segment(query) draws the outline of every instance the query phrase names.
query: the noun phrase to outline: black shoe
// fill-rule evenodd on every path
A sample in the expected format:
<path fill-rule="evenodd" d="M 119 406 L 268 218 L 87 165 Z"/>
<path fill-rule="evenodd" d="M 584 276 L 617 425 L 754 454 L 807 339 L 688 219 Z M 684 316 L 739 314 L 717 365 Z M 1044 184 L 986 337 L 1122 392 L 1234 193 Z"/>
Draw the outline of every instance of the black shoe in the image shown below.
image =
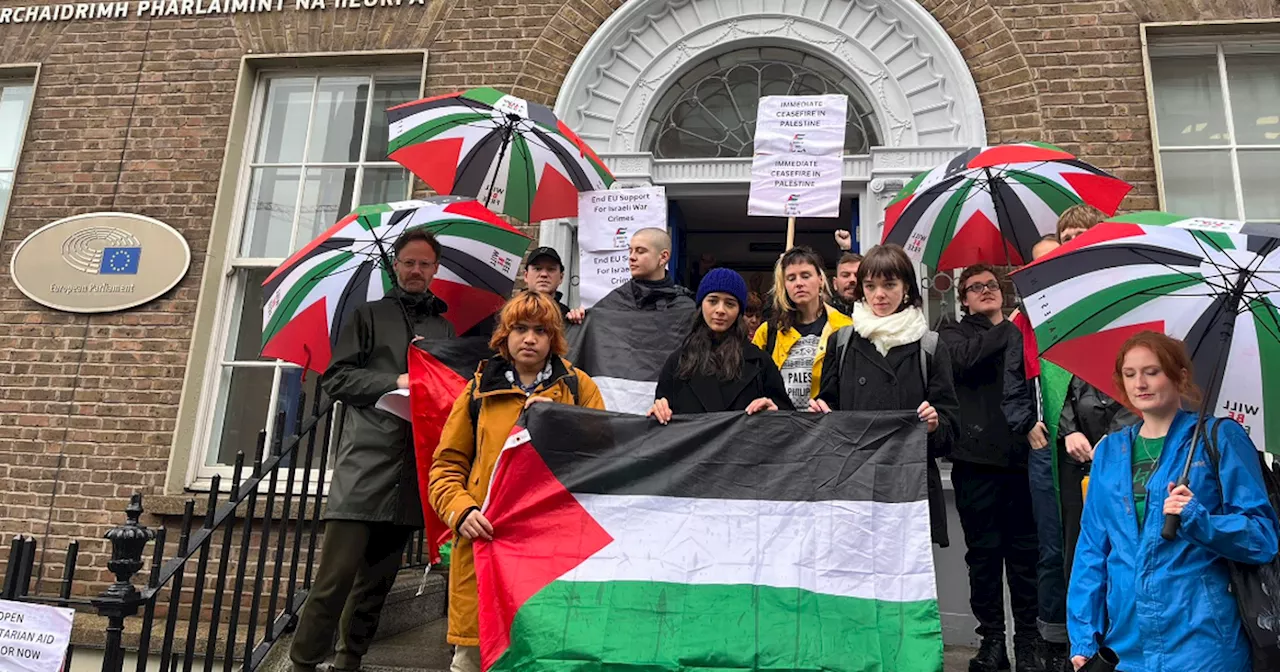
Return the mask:
<path fill-rule="evenodd" d="M 1043 642 L 1038 638 L 1030 641 L 1015 641 L 1015 653 L 1016 672 L 1043 672 L 1052 669 L 1042 665 L 1041 656 Z"/>
<path fill-rule="evenodd" d="M 1068 645 L 1064 643 L 1052 643 L 1041 640 L 1039 648 L 1039 658 L 1044 672 L 1073 672 L 1073 668 L 1068 665 Z"/>
<path fill-rule="evenodd" d="M 969 672 L 1008 672 L 1010 668 L 1007 647 L 1003 637 L 985 637 L 982 641 L 977 654 L 969 661 Z"/>

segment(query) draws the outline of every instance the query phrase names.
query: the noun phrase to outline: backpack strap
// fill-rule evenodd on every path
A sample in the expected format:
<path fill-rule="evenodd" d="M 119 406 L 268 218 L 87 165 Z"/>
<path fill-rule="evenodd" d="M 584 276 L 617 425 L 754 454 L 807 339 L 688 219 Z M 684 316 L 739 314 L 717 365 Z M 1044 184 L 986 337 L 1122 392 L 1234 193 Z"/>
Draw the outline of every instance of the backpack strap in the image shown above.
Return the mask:
<path fill-rule="evenodd" d="M 937 349 L 939 339 L 937 331 L 927 331 L 922 337 L 920 341 L 921 354 L 920 363 L 921 375 L 924 387 L 925 394 L 928 395 L 929 383 L 929 373 L 931 361 L 935 354 Z"/>
<path fill-rule="evenodd" d="M 845 354 L 852 337 L 852 327 L 845 327 L 838 329 L 835 333 L 836 338 L 837 378 L 843 379 L 844 370 L 846 358 Z"/>
<path fill-rule="evenodd" d="M 564 379 L 570 393 L 572 403 L 575 405 L 580 397 L 579 392 L 579 379 L 576 368 L 570 368 L 567 375 Z"/>
<path fill-rule="evenodd" d="M 772 360 L 774 356 L 774 348 L 775 350 L 778 335 L 771 322 L 766 322 L 766 346 L 764 351 L 768 358 Z"/>

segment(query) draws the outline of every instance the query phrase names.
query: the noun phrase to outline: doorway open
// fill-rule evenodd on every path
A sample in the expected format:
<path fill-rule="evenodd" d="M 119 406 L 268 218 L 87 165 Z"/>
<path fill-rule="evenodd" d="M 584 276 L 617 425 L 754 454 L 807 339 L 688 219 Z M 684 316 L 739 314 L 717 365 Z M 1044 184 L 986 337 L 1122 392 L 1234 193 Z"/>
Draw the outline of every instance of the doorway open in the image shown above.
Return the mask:
<path fill-rule="evenodd" d="M 753 217 L 747 215 L 747 196 L 743 194 L 670 199 L 668 204 L 670 224 L 673 237 L 673 274 L 681 284 L 693 288 L 705 273 L 714 266 L 728 267 L 742 274 L 752 290 L 762 294 L 771 286 L 774 263 L 785 250 L 787 219 L 782 217 Z M 839 228 L 851 232 L 856 251 L 859 206 L 857 197 L 844 197 L 841 203 L 840 216 L 836 218 L 797 218 L 795 244 L 811 247 L 823 257 L 829 272 L 834 270 L 841 252 L 833 235 Z"/>

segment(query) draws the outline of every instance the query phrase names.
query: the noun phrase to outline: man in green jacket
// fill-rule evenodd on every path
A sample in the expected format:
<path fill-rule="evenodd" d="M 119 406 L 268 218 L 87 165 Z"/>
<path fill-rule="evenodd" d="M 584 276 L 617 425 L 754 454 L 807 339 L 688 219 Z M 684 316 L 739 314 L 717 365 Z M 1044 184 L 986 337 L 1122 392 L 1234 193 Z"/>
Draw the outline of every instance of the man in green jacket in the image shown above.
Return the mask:
<path fill-rule="evenodd" d="M 337 446 L 327 506 L 323 547 L 313 587 L 302 612 L 290 653 L 294 672 L 312 672 L 326 658 L 336 630 L 339 635 L 332 669 L 336 672 L 355 671 L 373 639 L 385 600 L 393 585 L 406 541 L 424 525 L 410 423 L 374 407 L 383 394 L 408 387 L 407 354 L 413 340 L 453 338 L 455 329 L 442 317 L 448 307 L 428 290 L 440 260 L 441 246 L 432 233 L 419 228 L 406 231 L 394 244 L 396 285 L 385 298 L 359 306 L 342 326 L 329 368 L 319 381 L 327 394 L 344 405 L 343 433 Z"/>

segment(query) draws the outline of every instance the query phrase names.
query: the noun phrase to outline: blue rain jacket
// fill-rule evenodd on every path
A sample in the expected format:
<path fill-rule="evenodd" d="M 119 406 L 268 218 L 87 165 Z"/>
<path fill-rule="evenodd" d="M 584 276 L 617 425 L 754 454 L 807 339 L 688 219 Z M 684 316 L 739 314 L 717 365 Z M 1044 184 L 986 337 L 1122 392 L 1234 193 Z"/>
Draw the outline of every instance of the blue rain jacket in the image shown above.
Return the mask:
<path fill-rule="evenodd" d="M 1099 640 L 1117 652 L 1122 672 L 1248 672 L 1251 668 L 1249 647 L 1229 584 L 1227 559 L 1259 565 L 1276 556 L 1280 523 L 1267 498 L 1254 446 L 1241 426 L 1234 421 L 1211 419 L 1207 431 L 1217 432 L 1222 488 L 1201 439 L 1189 477 L 1193 498 L 1184 509 L 1177 539 L 1166 542 L 1161 536 L 1168 485 L 1177 481 L 1185 464 L 1197 415 L 1180 411 L 1168 433 L 1164 449 L 1150 479 L 1144 524 L 1139 528 L 1132 492 L 1131 450 L 1137 426 L 1106 436 L 1096 448 L 1068 594 L 1068 625 L 1072 656 L 1093 656 Z"/>

